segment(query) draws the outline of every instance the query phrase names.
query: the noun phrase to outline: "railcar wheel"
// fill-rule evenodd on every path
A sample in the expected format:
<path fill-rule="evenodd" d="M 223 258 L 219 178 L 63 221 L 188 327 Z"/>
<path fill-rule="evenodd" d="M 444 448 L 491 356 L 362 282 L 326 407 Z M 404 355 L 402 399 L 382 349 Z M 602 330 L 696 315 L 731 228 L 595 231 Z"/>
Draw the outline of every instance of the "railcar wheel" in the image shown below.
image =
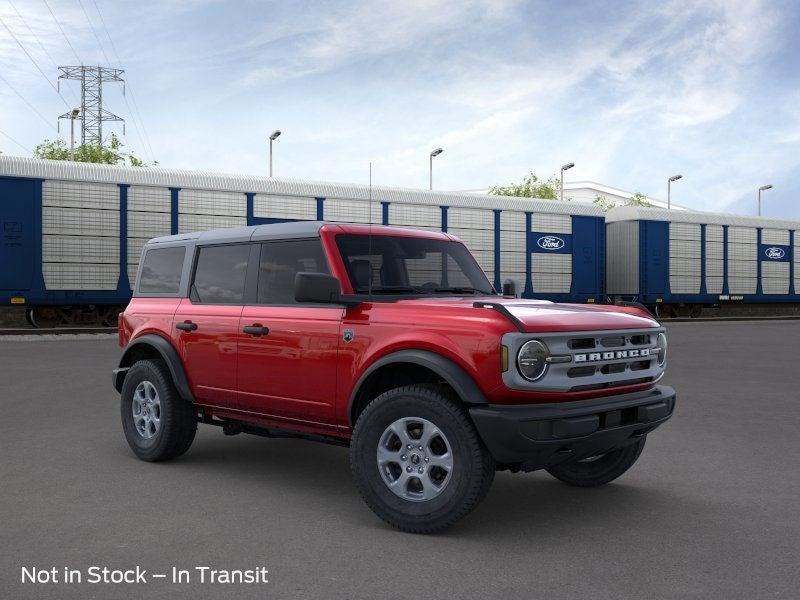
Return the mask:
<path fill-rule="evenodd" d="M 62 323 L 62 317 L 57 307 L 34 307 L 30 313 L 30 323 L 36 328 L 52 328 L 56 327 Z"/>

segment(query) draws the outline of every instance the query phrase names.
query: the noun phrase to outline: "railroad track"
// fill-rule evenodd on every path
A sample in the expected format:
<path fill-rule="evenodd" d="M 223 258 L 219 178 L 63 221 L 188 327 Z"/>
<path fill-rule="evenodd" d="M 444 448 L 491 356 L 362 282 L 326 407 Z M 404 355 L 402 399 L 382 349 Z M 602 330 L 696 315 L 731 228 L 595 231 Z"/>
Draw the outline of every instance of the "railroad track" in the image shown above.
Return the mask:
<path fill-rule="evenodd" d="M 49 335 L 80 334 L 117 334 L 117 328 L 113 327 L 60 327 L 58 328 L 0 328 L 0 336 L 21 335 Z"/>

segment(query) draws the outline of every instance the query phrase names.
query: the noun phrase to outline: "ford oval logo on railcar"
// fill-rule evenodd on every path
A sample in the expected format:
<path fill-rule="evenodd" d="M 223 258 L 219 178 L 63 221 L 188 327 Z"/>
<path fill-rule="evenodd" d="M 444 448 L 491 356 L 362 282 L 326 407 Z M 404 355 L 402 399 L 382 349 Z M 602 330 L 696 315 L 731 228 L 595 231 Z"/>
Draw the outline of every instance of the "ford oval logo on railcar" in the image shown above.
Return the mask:
<path fill-rule="evenodd" d="M 785 257 L 786 253 L 784 249 L 779 247 L 769 247 L 765 249 L 765 255 L 768 259 L 777 260 L 783 259 Z"/>
<path fill-rule="evenodd" d="M 565 242 L 562 238 L 555 236 L 549 235 L 539 237 L 537 241 L 537 245 L 544 250 L 557 250 L 561 249 L 565 247 Z"/>

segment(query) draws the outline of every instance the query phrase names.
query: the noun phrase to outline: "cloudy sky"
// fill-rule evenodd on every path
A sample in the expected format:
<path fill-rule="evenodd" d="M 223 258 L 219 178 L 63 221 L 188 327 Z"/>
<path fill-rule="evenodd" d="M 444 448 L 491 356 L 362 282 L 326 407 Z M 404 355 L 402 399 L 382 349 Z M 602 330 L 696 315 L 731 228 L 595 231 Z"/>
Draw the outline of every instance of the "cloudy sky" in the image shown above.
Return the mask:
<path fill-rule="evenodd" d="M 146 159 L 156 158 L 161 166 L 265 174 L 267 136 L 276 127 L 284 131 L 275 148 L 276 176 L 366 183 L 370 160 L 377 184 L 426 187 L 429 151 L 439 145 L 446 150 L 434 163 L 437 189 L 477 189 L 518 180 L 530 170 L 547 177 L 569 160 L 577 163 L 567 179 L 592 180 L 663 199 L 668 175 L 685 175 L 673 188 L 673 201 L 696 208 L 754 214 L 756 187 L 767 182 L 776 186 L 763 197 L 766 216 L 800 217 L 800 3 L 750 0 L 634 2 L 392 1 L 294 2 L 183 0 L 0 0 L 0 150 L 7 154 L 29 154 L 6 136 L 30 150 L 43 138 L 55 136 L 55 117 L 77 101 L 75 83 L 62 86 L 62 100 L 52 87 L 59 64 L 122 65 L 130 82 L 126 99 L 113 83 L 106 88 L 106 107 L 128 119 L 126 144 Z"/>

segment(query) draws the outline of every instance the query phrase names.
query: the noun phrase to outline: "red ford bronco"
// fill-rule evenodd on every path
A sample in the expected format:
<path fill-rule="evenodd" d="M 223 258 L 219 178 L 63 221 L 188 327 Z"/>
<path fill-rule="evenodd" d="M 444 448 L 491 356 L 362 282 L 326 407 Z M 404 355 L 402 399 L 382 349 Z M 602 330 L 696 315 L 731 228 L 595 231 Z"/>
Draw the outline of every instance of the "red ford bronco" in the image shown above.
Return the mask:
<path fill-rule="evenodd" d="M 156 238 L 145 245 L 133 298 L 120 318 L 119 341 L 124 350 L 112 384 L 121 395 L 121 417 L 125 436 L 134 453 L 144 461 L 170 460 L 189 450 L 199 423 L 220 426 L 226 434 L 249 433 L 272 437 L 301 437 L 349 446 L 353 480 L 370 509 L 389 524 L 409 532 L 434 532 L 448 527 L 467 514 L 487 494 L 496 470 L 527 471 L 544 469 L 567 484 L 586 487 L 607 484 L 630 468 L 641 454 L 648 433 L 673 415 L 675 391 L 657 384 L 664 372 L 667 348 L 664 330 L 646 311 L 633 307 L 558 304 L 499 297 L 464 244 L 448 233 L 377 226 L 300 222 L 256 226 Z"/>

